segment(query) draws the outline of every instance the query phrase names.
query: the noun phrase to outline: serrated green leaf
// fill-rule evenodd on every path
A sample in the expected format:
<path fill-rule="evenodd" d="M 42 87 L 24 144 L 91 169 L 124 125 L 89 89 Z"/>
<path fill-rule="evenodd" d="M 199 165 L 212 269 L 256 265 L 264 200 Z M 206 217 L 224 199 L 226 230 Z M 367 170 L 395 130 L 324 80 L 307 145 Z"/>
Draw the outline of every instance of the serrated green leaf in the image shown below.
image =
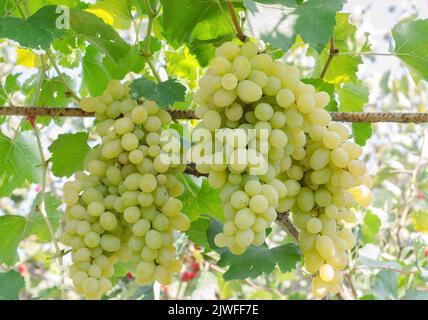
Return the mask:
<path fill-rule="evenodd" d="M 165 108 L 171 106 L 176 102 L 185 100 L 186 87 L 181 84 L 176 80 L 172 79 L 162 82 L 158 84 L 153 82 L 146 78 L 139 78 L 141 79 L 134 80 L 130 86 L 131 97 L 136 100 L 143 98 L 154 101 L 161 107 Z"/>
<path fill-rule="evenodd" d="M 419 20 L 406 23 L 402 23 L 395 26 L 392 31 L 392 34 L 395 41 L 395 46 L 394 51 L 401 60 L 426 80 L 428 80 L 428 48 L 427 44 L 428 38 L 428 19 L 423 20 Z"/>
<path fill-rule="evenodd" d="M 70 28 L 74 31 L 77 36 L 81 37 L 90 43 L 99 50 L 112 59 L 117 62 L 121 60 L 127 53 L 130 49 L 130 45 L 124 40 L 118 34 L 111 26 L 107 24 L 100 18 L 91 13 L 75 9 L 70 9 Z"/>
<path fill-rule="evenodd" d="M 190 228 L 186 231 L 186 234 L 190 240 L 194 242 L 197 245 L 201 247 L 205 248 L 209 250 L 210 246 L 208 241 L 207 232 L 210 225 L 210 218 L 207 216 L 203 215 L 198 218 L 198 219 L 193 221 L 191 224 Z"/>
<path fill-rule="evenodd" d="M 49 49 L 51 42 L 55 39 L 62 37 L 64 33 L 64 29 L 56 28 L 56 21 L 59 15 L 56 11 L 57 6 L 47 6 L 42 8 L 27 19 L 23 19 L 14 17 L 4 17 L 0 18 L 0 38 L 7 38 L 15 41 L 19 43 L 21 47 L 46 50 Z"/>
<path fill-rule="evenodd" d="M 15 188 L 21 187 L 26 180 L 35 183 L 40 181 L 41 175 L 41 165 L 40 155 L 38 151 L 36 142 L 33 136 L 27 133 L 22 133 L 18 135 L 15 141 L 13 141 L 0 132 L 0 196 L 9 196 Z"/>
<path fill-rule="evenodd" d="M 40 242 L 50 242 L 51 240 L 49 232 L 40 211 L 36 208 L 40 201 L 40 195 L 38 195 L 35 200 L 31 212 L 27 218 L 19 215 L 12 215 L 0 216 L 0 263 L 4 263 L 7 265 L 13 265 L 17 259 L 17 249 L 21 241 L 32 235 L 37 236 Z M 45 196 L 45 206 L 48 217 L 53 227 L 55 232 L 59 225 L 62 214 L 59 210 L 61 202 L 58 198 L 48 193 Z"/>
<path fill-rule="evenodd" d="M 25 232 L 23 239 L 31 235 L 36 235 L 39 241 L 44 242 L 48 242 L 52 241 L 48 228 L 43 217 L 38 208 L 41 198 L 41 194 L 39 193 L 34 201 L 31 213 L 27 218 Z M 45 209 L 54 232 L 58 229 L 60 221 L 63 215 L 59 208 L 62 203 L 60 199 L 56 197 L 49 193 L 45 193 Z"/>
<path fill-rule="evenodd" d="M 398 275 L 396 272 L 389 270 L 382 270 L 377 273 L 374 285 L 373 286 L 373 291 L 376 297 L 383 300 L 390 299 L 395 299 L 397 295 L 398 287 Z"/>
<path fill-rule="evenodd" d="M 95 47 L 90 45 L 86 48 L 86 52 L 83 58 L 82 63 L 83 74 L 82 75 L 82 85 L 91 96 L 97 96 L 102 95 L 106 88 L 108 83 L 112 78 L 103 63 L 103 55 Z"/>
<path fill-rule="evenodd" d="M 67 96 L 67 89 L 64 85 L 62 81 L 59 77 L 55 77 L 51 79 L 45 79 L 43 83 L 38 102 L 38 106 L 47 106 L 64 107 L 68 105 L 72 101 L 71 97 Z M 68 84 L 70 89 L 72 86 L 72 79 L 68 75 L 64 74 L 63 77 Z"/>
<path fill-rule="evenodd" d="M 381 222 L 378 216 L 369 210 L 365 213 L 362 229 L 363 242 L 367 244 L 368 243 L 376 243 L 376 236 L 378 232 L 381 225 Z"/>
<path fill-rule="evenodd" d="M 89 145 L 87 144 L 88 134 L 83 132 L 73 134 L 62 134 L 50 145 L 48 149 L 52 154 L 51 160 L 52 164 L 52 171 L 55 176 L 62 177 L 69 177 L 75 172 L 81 170 L 83 167 L 83 162 L 86 155 L 90 149 Z"/>
<path fill-rule="evenodd" d="M 219 1 L 211 0 L 161 0 L 163 7 L 163 13 L 162 26 L 164 30 L 164 34 L 167 40 L 176 47 L 180 45 L 184 42 L 191 43 L 194 33 L 196 34 L 196 39 L 205 40 L 216 39 L 225 35 L 234 33 L 227 16 L 224 15 Z"/>
<path fill-rule="evenodd" d="M 193 221 L 199 218 L 203 214 L 208 214 L 218 219 L 222 220 L 223 211 L 220 200 L 219 191 L 209 186 L 208 181 L 204 178 L 199 186 L 199 181 L 195 177 L 183 174 L 177 176 L 184 186 L 185 190 L 179 198 L 183 203 L 183 212 Z"/>
<path fill-rule="evenodd" d="M 413 226 L 416 231 L 419 232 L 428 234 L 428 211 L 415 211 L 412 215 L 411 217 Z"/>
<path fill-rule="evenodd" d="M 340 11 L 343 6 L 343 0 L 309 0 L 299 4 L 292 0 L 244 0 L 244 4 L 247 9 L 248 27 L 250 34 L 269 43 L 276 48 L 280 48 L 284 51 L 288 51 L 295 42 L 298 35 L 307 43 L 319 53 L 323 50 L 333 34 L 335 23 L 336 12 Z"/>
<path fill-rule="evenodd" d="M 21 289 L 25 287 L 25 281 L 23 277 L 16 271 L 12 270 L 5 273 L 0 273 L 0 300 L 19 300 L 19 293 Z"/>
<path fill-rule="evenodd" d="M 255 278 L 263 274 L 270 274 L 274 269 L 277 264 L 282 272 L 288 272 L 295 268 L 296 264 L 301 258 L 299 248 L 294 244 L 289 244 L 283 245 L 270 249 L 264 245 L 262 246 L 251 246 L 240 256 L 233 255 L 227 248 L 219 248 L 215 245 L 214 240 L 215 235 L 222 231 L 222 223 L 211 216 L 211 223 L 207 233 L 210 246 L 219 253 L 221 257 L 217 264 L 221 267 L 228 267 L 227 271 L 222 275 L 225 281 L 249 278 Z"/>
<path fill-rule="evenodd" d="M 108 73 L 110 74 L 111 78 L 119 80 L 123 79 L 127 74 L 131 72 L 140 73 L 144 67 L 146 62 L 141 56 L 136 46 L 132 46 L 125 56 L 117 62 L 113 60 L 107 56 L 103 59 L 103 63 Z"/>
<path fill-rule="evenodd" d="M 198 77 L 198 70 L 200 67 L 198 61 L 189 51 L 187 47 L 184 47 L 178 50 L 166 52 L 167 68 L 168 73 L 177 77 L 188 80 L 192 85 L 193 88 L 196 84 L 196 81 Z"/>
<path fill-rule="evenodd" d="M 333 83 L 339 88 L 342 83 L 349 82 L 357 82 L 358 80 L 357 74 L 359 65 L 363 63 L 361 56 L 343 55 L 336 55 L 332 60 L 323 80 Z M 349 22 L 349 14 L 343 13 L 337 13 L 336 18 L 336 24 L 333 35 L 334 39 L 335 47 L 340 52 L 351 52 L 360 50 L 364 50 L 358 46 L 356 34 L 357 28 Z M 325 65 L 329 55 L 330 48 L 326 47 L 320 55 L 314 50 L 309 49 L 308 54 L 314 57 L 315 61 L 313 76 L 315 78 L 319 77 Z"/>
<path fill-rule="evenodd" d="M 129 9 L 127 1 L 119 0 L 102 0 L 104 1 L 99 1 L 95 4 L 88 7 L 86 11 L 93 13 L 101 18 L 107 23 L 111 25 L 116 29 L 129 29 L 132 21 L 131 11 Z"/>
<path fill-rule="evenodd" d="M 5 216 L 0 216 L 0 244 L 1 242 L 0 251 L 0 262 L 4 263 L 7 265 L 11 265 L 15 263 L 17 258 L 17 248 L 25 232 L 26 220 L 23 216 L 9 215 Z"/>
<path fill-rule="evenodd" d="M 373 133 L 373 128 L 372 124 L 368 123 L 352 123 L 352 129 L 354 141 L 361 146 L 365 145 L 368 139 L 370 139 Z"/>
<path fill-rule="evenodd" d="M 339 91 L 339 100 L 340 104 L 339 109 L 340 112 L 363 112 L 365 104 L 368 102 L 369 93 L 367 88 L 361 84 L 355 83 L 345 83 Z M 353 123 L 352 127 L 353 129 L 353 134 L 355 142 L 363 146 L 366 142 L 372 135 L 372 129 L 371 124 L 367 123 Z"/>
<path fill-rule="evenodd" d="M 335 87 L 333 84 L 326 82 L 322 79 L 315 79 L 312 78 L 308 79 L 302 79 L 302 82 L 309 84 L 311 84 L 315 87 L 318 92 L 323 91 L 327 92 L 330 96 L 330 102 L 328 106 L 326 108 L 327 111 L 333 112 L 338 111 L 338 108 L 337 103 L 335 99 Z"/>

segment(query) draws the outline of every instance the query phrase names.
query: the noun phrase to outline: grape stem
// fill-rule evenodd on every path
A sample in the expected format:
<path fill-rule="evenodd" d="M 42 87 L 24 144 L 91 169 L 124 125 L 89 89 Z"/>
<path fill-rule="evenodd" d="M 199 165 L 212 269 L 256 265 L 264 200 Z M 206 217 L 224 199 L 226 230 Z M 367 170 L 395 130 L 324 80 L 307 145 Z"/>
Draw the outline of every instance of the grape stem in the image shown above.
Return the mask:
<path fill-rule="evenodd" d="M 419 154 L 419 158 L 413 171 L 410 178 L 410 188 L 408 189 L 408 193 L 405 199 L 406 204 L 401 213 L 397 222 L 396 236 L 398 247 L 397 259 L 400 259 L 404 245 L 401 238 L 401 231 L 405 225 L 410 212 L 411 212 L 411 205 L 417 196 L 418 192 L 418 179 L 420 171 L 424 162 L 424 154 L 425 150 L 428 146 L 427 144 L 428 138 L 428 130 L 424 129 L 423 132 Z"/>
<path fill-rule="evenodd" d="M 324 78 L 331 63 L 335 55 L 339 54 L 339 50 L 335 48 L 334 39 L 332 36 L 330 39 L 330 49 L 328 58 L 324 67 L 321 73 L 320 78 L 322 79 Z"/>
<path fill-rule="evenodd" d="M 66 93 L 68 93 L 78 102 L 80 102 L 80 99 L 74 92 L 70 87 L 66 81 L 63 75 L 49 51 L 47 51 L 46 54 L 52 65 L 57 73 L 60 80 L 63 83 L 64 87 L 67 91 Z"/>
<path fill-rule="evenodd" d="M 285 212 L 283 213 L 278 213 L 277 220 L 277 222 L 296 242 L 298 241 L 299 233 L 299 232 L 290 219 L 289 214 L 289 212 Z"/>
<path fill-rule="evenodd" d="M 153 74 L 153 75 L 159 83 L 163 81 L 162 80 L 152 60 L 152 56 L 153 56 L 150 48 L 151 40 L 151 35 L 153 27 L 154 20 L 158 14 L 159 10 L 154 10 L 151 5 L 149 0 L 146 0 L 145 2 L 148 14 L 148 24 L 145 39 L 145 43 L 144 48 L 142 48 L 139 52 L 139 53 L 146 61 Z"/>
<path fill-rule="evenodd" d="M 231 0 L 227 0 L 226 2 L 229 10 L 232 21 L 237 33 L 236 34 L 237 38 L 241 40 L 243 42 L 245 42 L 247 37 L 245 35 L 243 32 L 237 16 L 235 10 L 234 6 Z"/>
<path fill-rule="evenodd" d="M 55 235 L 54 229 L 50 221 L 46 210 L 45 203 L 46 183 L 47 177 L 48 163 L 44 155 L 43 149 L 41 141 L 40 132 L 35 121 L 36 116 L 27 116 L 33 129 L 37 144 L 40 157 L 42 173 L 41 180 L 41 186 L 40 197 L 39 202 L 37 206 L 38 210 L 42 216 L 48 230 L 53 246 L 54 246 L 60 267 L 61 273 L 63 275 L 63 270 L 64 266 L 63 264 L 62 253 Z M 43 81 L 45 77 L 46 65 L 42 55 L 42 68 L 40 71 L 40 76 L 38 86 L 36 87 L 36 91 L 32 99 L 33 104 L 37 105 L 39 99 Z M 62 280 L 61 293 L 63 299 L 65 298 L 64 293 L 64 276 L 62 276 Z"/>

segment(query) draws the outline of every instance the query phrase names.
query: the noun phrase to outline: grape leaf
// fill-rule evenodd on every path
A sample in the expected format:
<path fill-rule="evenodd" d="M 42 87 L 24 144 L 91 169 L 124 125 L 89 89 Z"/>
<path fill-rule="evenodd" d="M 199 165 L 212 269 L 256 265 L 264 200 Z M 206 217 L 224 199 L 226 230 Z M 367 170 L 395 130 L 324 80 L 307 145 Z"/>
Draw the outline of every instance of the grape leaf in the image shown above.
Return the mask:
<path fill-rule="evenodd" d="M 36 208 L 37 205 L 40 201 L 40 195 L 38 195 L 34 202 L 32 210 L 28 217 L 13 215 L 0 216 L 0 243 L 2 244 L 0 247 L 0 263 L 2 262 L 7 265 L 11 265 L 15 263 L 17 258 L 17 249 L 21 241 L 32 235 L 36 235 L 41 242 L 50 242 L 51 240 L 49 232 L 41 214 Z M 59 209 L 61 202 L 58 198 L 46 192 L 45 197 L 45 206 L 48 217 L 53 227 L 55 232 L 59 225 L 62 215 Z"/>
<path fill-rule="evenodd" d="M 92 13 L 103 19 L 104 22 L 111 25 L 116 29 L 129 29 L 132 19 L 128 5 L 127 1 L 119 0 L 106 0 L 102 1 L 98 1 L 95 5 L 91 5 L 85 10 Z"/>
<path fill-rule="evenodd" d="M 36 12 L 38 10 L 42 7 L 50 5 L 59 5 L 64 6 L 68 8 L 84 9 L 88 6 L 86 3 L 82 2 L 79 0 L 30 0 L 32 1 L 27 1 L 26 6 L 27 6 L 30 13 Z M 16 14 L 20 16 L 20 14 L 18 10 L 16 10 Z"/>
<path fill-rule="evenodd" d="M 219 1 L 211 0 L 161 0 L 163 7 L 163 14 L 162 25 L 166 39 L 173 45 L 178 46 L 185 42 L 191 43 L 193 33 L 202 33 L 196 39 L 204 40 L 215 39 L 223 36 L 226 34 L 233 34 L 234 32 L 230 25 L 227 16 L 223 15 L 222 8 Z"/>
<path fill-rule="evenodd" d="M 196 82 L 198 73 L 199 64 L 195 56 L 189 53 L 189 49 L 186 47 L 173 51 L 168 51 L 165 53 L 167 62 L 167 69 L 168 73 L 177 77 L 182 78 L 187 80 L 191 83 L 193 87 L 196 86 Z"/>
<path fill-rule="evenodd" d="M 51 160 L 52 164 L 52 171 L 55 176 L 62 177 L 69 177 L 75 172 L 81 170 L 83 167 L 83 162 L 86 155 L 90 149 L 89 145 L 87 144 L 88 134 L 83 132 L 72 134 L 62 134 L 50 145 L 48 149 L 52 154 Z"/>
<path fill-rule="evenodd" d="M 388 299 L 392 299 L 396 298 L 398 289 L 398 275 L 396 272 L 389 270 L 382 270 L 377 273 L 375 282 L 372 289 L 378 299 L 384 300 Z"/>
<path fill-rule="evenodd" d="M 51 42 L 55 39 L 62 37 L 64 33 L 64 29 L 56 28 L 56 21 L 59 15 L 56 11 L 57 6 L 46 6 L 43 7 L 27 19 L 23 19 L 14 17 L 4 17 L 0 18 L 0 38 L 7 38 L 15 41 L 19 43 L 21 47 L 46 50 L 49 49 Z"/>
<path fill-rule="evenodd" d="M 34 183 L 39 182 L 41 178 L 40 155 L 38 151 L 36 142 L 33 136 L 27 133 L 20 133 L 14 141 L 13 141 L 0 132 L 0 196 L 9 196 L 15 188 L 21 187 L 26 180 Z"/>
<path fill-rule="evenodd" d="M 419 20 L 406 23 L 402 23 L 395 26 L 392 31 L 392 34 L 395 41 L 395 46 L 394 51 L 401 60 L 408 66 L 415 71 L 426 80 L 428 80 L 428 48 L 427 44 L 428 38 L 428 19 L 423 20 Z"/>
<path fill-rule="evenodd" d="M 415 211 L 412 215 L 412 223 L 415 230 L 422 233 L 428 234 L 428 211 Z"/>
<path fill-rule="evenodd" d="M 52 240 L 44 219 L 39 210 L 38 205 L 40 204 L 41 194 L 39 193 L 34 201 L 31 213 L 27 218 L 25 232 L 23 239 L 31 235 L 36 235 L 40 242 L 49 242 Z M 62 203 L 61 200 L 49 193 L 45 193 L 45 207 L 48 218 L 53 228 L 54 233 L 58 229 L 60 221 L 63 215 L 59 208 Z"/>
<path fill-rule="evenodd" d="M 106 88 L 108 83 L 112 78 L 103 63 L 103 56 L 101 52 L 97 50 L 94 46 L 90 45 L 86 48 L 86 52 L 82 62 L 82 67 L 83 71 L 82 78 L 82 85 L 91 96 L 97 96 L 102 95 Z"/>
<path fill-rule="evenodd" d="M 177 48 L 184 43 L 186 43 L 191 53 L 195 55 L 202 67 L 207 66 L 209 61 L 213 58 L 214 54 L 215 48 L 225 41 L 235 38 L 235 32 L 230 22 L 228 16 L 224 14 L 227 10 L 225 1 L 207 0 L 162 0 L 163 6 L 163 13 L 162 26 L 164 30 L 164 36 L 173 47 Z M 236 0 L 235 6 L 237 8 L 243 4 Z"/>
<path fill-rule="evenodd" d="M 328 106 L 326 108 L 327 111 L 329 111 L 333 112 L 338 111 L 337 103 L 335 99 L 335 87 L 333 84 L 326 82 L 322 79 L 318 79 L 311 78 L 307 79 L 302 79 L 302 83 L 303 82 L 307 84 L 311 84 L 316 87 L 317 92 L 322 91 L 323 91 L 327 92 L 330 96 L 330 102 Z"/>
<path fill-rule="evenodd" d="M 26 221 L 25 217 L 14 215 L 7 215 L 5 216 L 0 216 L 0 244 L 1 242 L 0 251 L 0 262 L 4 263 L 7 265 L 11 265 L 15 263 L 17 258 L 17 248 L 20 242 L 25 231 Z"/>
<path fill-rule="evenodd" d="M 211 218 L 211 224 L 207 232 L 210 245 L 213 249 L 219 253 L 221 257 L 217 264 L 221 267 L 228 267 L 227 271 L 222 275 L 225 281 L 249 278 L 255 278 L 263 274 L 270 274 L 274 269 L 277 264 L 282 272 L 288 272 L 295 268 L 296 264 L 301 259 L 301 255 L 297 245 L 293 244 L 286 244 L 270 249 L 264 245 L 262 246 L 251 246 L 240 256 L 233 255 L 227 248 L 219 248 L 215 245 L 214 240 L 215 235 L 222 231 L 222 223 L 215 218 Z"/>
<path fill-rule="evenodd" d="M 181 84 L 176 80 L 172 79 L 162 82 L 158 84 L 153 82 L 146 78 L 141 78 L 133 81 L 131 85 L 130 84 L 131 97 L 136 100 L 143 98 L 154 101 L 160 106 L 165 108 L 170 106 L 177 102 L 185 100 L 186 87 Z"/>
<path fill-rule="evenodd" d="M 339 100 L 340 104 L 339 109 L 340 112 L 364 112 L 364 106 L 368 101 L 368 95 L 369 97 L 368 89 L 361 84 L 355 83 L 345 83 L 339 91 Z M 371 124 L 367 123 L 353 123 L 352 128 L 355 142 L 363 146 L 366 142 L 372 135 L 372 128 Z"/>
<path fill-rule="evenodd" d="M 309 0 L 299 4 L 292 0 L 244 0 L 244 4 L 247 9 L 248 27 L 248 32 L 256 38 L 261 39 L 269 43 L 273 46 L 288 51 L 295 42 L 298 35 L 307 43 L 319 53 L 321 52 L 332 36 L 335 24 L 336 13 L 342 9 L 344 2 L 343 0 Z"/>
<path fill-rule="evenodd" d="M 250 246 L 245 253 L 239 256 L 235 256 L 229 251 L 221 255 L 221 259 L 217 262 L 220 267 L 229 267 L 227 271 L 223 274 L 223 278 L 228 281 L 238 279 L 244 279 L 249 277 L 253 279 L 263 274 L 270 274 L 277 264 L 279 266 L 282 272 L 287 272 L 292 270 L 300 259 L 299 248 L 293 244 L 286 244 L 270 249 L 264 246 Z"/>
<path fill-rule="evenodd" d="M 362 146 L 364 146 L 365 145 L 367 140 L 370 139 L 373 133 L 373 126 L 369 123 L 352 123 L 352 129 L 354 141 L 358 144 Z"/>
<path fill-rule="evenodd" d="M 21 289 L 25 287 L 25 281 L 23 277 L 15 270 L 10 271 L 5 273 L 0 273 L 0 300 L 19 300 L 19 293 Z"/>
<path fill-rule="evenodd" d="M 376 238 L 377 232 L 378 232 L 381 225 L 381 222 L 378 216 L 369 210 L 365 213 L 365 215 L 362 228 L 362 236 L 364 243 L 376 243 Z"/>
<path fill-rule="evenodd" d="M 183 212 L 189 217 L 191 221 L 198 219 L 200 215 L 204 213 L 220 219 L 222 215 L 223 211 L 220 200 L 219 191 L 210 187 L 208 181 L 203 179 L 199 186 L 198 179 L 188 175 L 177 175 L 178 179 L 183 183 L 185 190 L 183 194 L 179 198 L 183 203 Z"/>
<path fill-rule="evenodd" d="M 330 65 L 324 77 L 324 80 L 333 83 L 338 87 L 345 82 L 357 82 L 358 80 L 357 74 L 359 65 L 363 63 L 361 56 L 343 55 L 336 55 L 331 61 Z M 338 13 L 336 16 L 336 24 L 333 35 L 334 39 L 335 48 L 342 52 L 351 52 L 361 50 L 362 52 L 363 48 L 359 48 L 356 38 L 357 27 L 349 22 L 349 14 L 343 13 Z M 313 74 L 313 78 L 319 78 L 328 58 L 330 47 L 323 49 L 321 55 L 314 50 L 309 49 L 307 53 L 315 58 L 315 65 Z"/>
<path fill-rule="evenodd" d="M 105 23 L 102 19 L 91 13 L 75 9 L 70 9 L 70 28 L 74 31 L 76 35 L 83 38 L 91 43 L 92 45 L 112 59 L 117 62 L 121 60 L 127 53 L 130 49 L 130 45 L 120 37 L 118 33 L 109 25 Z"/>
<path fill-rule="evenodd" d="M 55 77 L 51 79 L 45 79 L 43 83 L 42 88 L 38 102 L 38 105 L 43 106 L 47 106 L 64 107 L 68 105 L 72 101 L 71 97 L 67 97 L 67 89 L 64 85 L 62 81 L 59 77 Z M 72 87 L 72 79 L 68 75 L 64 74 L 63 77 L 68 84 L 71 89 Z"/>
<path fill-rule="evenodd" d="M 209 216 L 205 215 L 201 215 L 198 219 L 193 221 L 191 224 L 190 228 L 186 231 L 186 234 L 190 240 L 194 242 L 195 244 L 208 250 L 210 250 L 210 246 L 208 241 L 207 232 L 208 229 L 210 225 L 210 220 Z"/>
<path fill-rule="evenodd" d="M 121 80 L 130 72 L 140 73 L 143 68 L 144 68 L 145 64 L 145 59 L 142 59 L 141 55 L 139 54 L 139 50 L 136 46 L 132 46 L 125 56 L 123 58 L 116 62 L 107 56 L 103 59 L 103 63 L 108 73 L 110 74 L 111 78 Z"/>

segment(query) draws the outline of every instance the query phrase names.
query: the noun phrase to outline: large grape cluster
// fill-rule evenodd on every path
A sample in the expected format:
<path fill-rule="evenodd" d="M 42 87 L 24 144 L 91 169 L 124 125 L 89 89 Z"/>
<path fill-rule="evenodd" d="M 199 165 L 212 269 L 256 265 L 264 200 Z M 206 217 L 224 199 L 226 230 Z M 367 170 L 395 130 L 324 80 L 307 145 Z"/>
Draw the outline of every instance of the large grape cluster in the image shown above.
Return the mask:
<path fill-rule="evenodd" d="M 350 141 L 348 129 L 341 124 L 333 123 L 329 113 L 324 109 L 330 104 L 330 96 L 325 92 L 317 92 L 314 86 L 301 81 L 298 69 L 273 60 L 271 56 L 265 53 L 259 54 L 255 43 L 247 42 L 241 46 L 229 41 L 218 48 L 206 74 L 199 82 L 200 89 L 194 97 L 199 106 L 195 114 L 202 120 L 198 126 L 212 132 L 222 128 L 228 128 L 221 131 L 220 137 L 206 138 L 201 145 L 216 144 L 226 135 L 226 144 L 232 145 L 231 152 L 226 153 L 226 163 L 212 162 L 216 153 L 207 147 L 198 149 L 195 156 L 198 171 L 209 174 L 208 180 L 213 187 L 222 188 L 221 193 L 225 218 L 224 230 L 216 236 L 215 241 L 218 246 L 226 246 L 235 254 L 242 254 L 250 244 L 261 245 L 266 237 L 265 229 L 276 219 L 276 212 L 291 211 L 294 223 L 300 229 L 299 244 L 305 256 L 305 269 L 313 274 L 312 291 L 315 297 L 323 297 L 329 293 L 337 293 L 342 279 L 342 270 L 347 266 L 347 251 L 355 247 L 355 240 L 350 227 L 355 221 L 355 213 L 352 209 L 356 201 L 364 207 L 370 203 L 372 182 L 363 161 L 358 159 L 362 153 L 361 147 Z M 256 129 L 256 134 L 246 133 L 244 147 L 236 148 L 234 137 L 241 135 L 241 130 Z M 247 160 L 243 165 L 233 162 L 239 153 Z M 263 168 L 260 172 L 252 170 L 252 166 Z M 228 129 L 234 129 L 239 133 L 233 134 Z"/>
<path fill-rule="evenodd" d="M 153 101 L 146 101 L 141 105 L 130 99 L 129 88 L 118 81 L 111 81 L 103 96 L 86 98 L 81 101 L 82 110 L 95 113 L 98 120 L 97 131 L 103 142 L 90 151 L 84 161 L 84 171 L 76 172 L 74 181 L 65 182 L 63 199 L 67 206 L 63 231 L 60 237 L 62 243 L 72 248 L 72 263 L 70 274 L 77 292 L 91 299 L 98 299 L 104 293 L 110 290 L 112 285 L 109 279 L 114 273 L 114 264 L 118 261 L 131 261 L 134 267 L 132 271 L 140 285 L 145 285 L 157 281 L 167 285 L 172 279 L 172 273 L 177 272 L 181 269 L 181 264 L 175 257 L 175 248 L 173 244 L 173 230 L 185 231 L 191 225 L 188 217 L 181 212 L 182 204 L 177 198 L 183 191 L 183 185 L 176 179 L 176 174 L 184 171 L 185 167 L 172 160 L 181 155 L 179 141 L 163 136 L 162 127 L 170 124 L 172 120 L 168 112 L 161 109 Z"/>

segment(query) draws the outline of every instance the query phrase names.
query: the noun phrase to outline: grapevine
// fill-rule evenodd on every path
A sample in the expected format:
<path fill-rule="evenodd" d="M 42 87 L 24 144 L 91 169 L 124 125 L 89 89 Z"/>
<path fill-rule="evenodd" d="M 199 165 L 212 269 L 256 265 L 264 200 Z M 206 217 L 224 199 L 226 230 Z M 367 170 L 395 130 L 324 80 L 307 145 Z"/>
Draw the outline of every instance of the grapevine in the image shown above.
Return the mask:
<path fill-rule="evenodd" d="M 147 100 L 140 106 L 134 101 L 130 99 L 128 86 L 112 80 L 101 97 L 86 98 L 81 101 L 82 109 L 88 112 L 96 112 L 97 118 L 100 122 L 97 126 L 97 131 L 102 141 L 100 145 L 92 149 L 85 158 L 85 172 L 77 172 L 73 181 L 67 182 L 64 186 L 64 201 L 66 205 L 64 230 L 60 237 L 62 243 L 72 247 L 72 256 L 73 264 L 70 269 L 70 275 L 77 291 L 90 299 L 97 299 L 113 287 L 108 278 L 114 274 L 115 261 L 132 262 L 132 271 L 140 285 L 152 284 L 155 280 L 166 285 L 172 281 L 171 273 L 178 272 L 181 268 L 181 264 L 174 256 L 176 250 L 173 243 L 174 230 L 184 231 L 188 229 L 190 221 L 181 211 L 183 203 L 175 198 L 182 193 L 183 187 L 174 175 L 185 170 L 183 166 L 170 163 L 169 152 L 176 156 L 180 149 L 176 146 L 177 141 L 169 142 L 167 137 L 162 136 L 162 128 L 171 122 L 171 116 L 151 101 Z"/>
<path fill-rule="evenodd" d="M 226 140 L 220 148 L 226 155 L 218 160 L 215 153 L 205 149 L 196 148 L 196 168 L 199 172 L 208 174 L 208 180 L 213 187 L 222 189 L 221 194 L 226 222 L 222 231 L 214 240 L 219 247 L 227 247 L 235 254 L 242 254 L 250 244 L 258 246 L 264 244 L 267 229 L 277 217 L 276 211 L 282 212 L 289 211 L 293 212 L 293 221 L 300 230 L 299 245 L 305 256 L 305 267 L 308 272 L 317 275 L 312 282 L 312 293 L 320 299 L 328 293 L 337 294 L 343 277 L 341 271 L 348 265 L 345 250 L 351 250 L 355 245 L 355 239 L 348 224 L 355 222 L 355 215 L 351 209 L 356 201 L 365 208 L 373 201 L 370 191 L 372 181 L 366 170 L 364 162 L 358 159 L 362 154 L 361 146 L 349 141 L 349 133 L 347 128 L 337 123 L 332 123 L 330 115 L 324 109 L 330 103 L 330 96 L 325 92 L 316 90 L 312 85 L 300 82 L 298 69 L 274 60 L 268 54 L 258 54 L 258 47 L 252 42 L 247 42 L 240 47 L 232 42 L 226 42 L 219 48 L 205 76 L 199 82 L 200 88 L 195 98 L 200 107 L 196 111 L 196 115 L 202 119 L 201 127 L 213 132 L 223 127 L 235 130 L 225 131 Z M 218 132 L 214 140 L 223 139 L 223 135 Z M 243 162 L 237 161 L 241 152 Z M 238 145 L 241 135 L 243 142 Z M 226 150 L 229 144 L 232 150 Z M 250 135 L 251 128 L 255 133 Z"/>
<path fill-rule="evenodd" d="M 311 299 L 328 300 L 427 299 L 428 255 L 427 171 L 428 21 L 422 1 L 382 1 L 370 4 L 341 0 L 262 1 L 150 0 L 132 1 L 98 0 L 48 1 L 6 0 L 0 6 L 0 299 L 80 299 L 95 300 L 158 299 L 162 300 L 199 299 L 219 300 L 258 299 L 292 300 Z M 176 302 L 171 315 L 189 310 Z"/>

